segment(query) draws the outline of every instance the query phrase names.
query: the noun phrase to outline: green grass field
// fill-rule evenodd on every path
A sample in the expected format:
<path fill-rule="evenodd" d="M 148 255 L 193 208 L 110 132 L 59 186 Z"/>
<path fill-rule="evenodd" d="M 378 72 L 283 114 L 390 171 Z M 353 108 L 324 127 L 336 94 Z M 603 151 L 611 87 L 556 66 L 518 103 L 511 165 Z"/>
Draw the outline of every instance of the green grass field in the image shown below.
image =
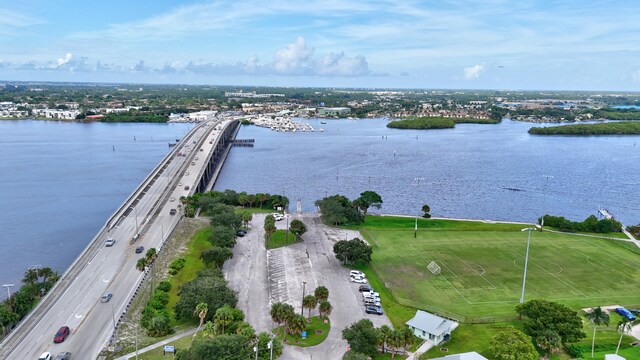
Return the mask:
<path fill-rule="evenodd" d="M 515 315 L 514 307 L 518 304 L 521 292 L 527 233 L 519 231 L 526 225 L 420 219 L 417 238 L 413 238 L 414 218 L 369 216 L 363 227 L 363 233 L 374 246 L 371 267 L 400 304 L 436 312 L 470 322 L 481 321 L 504 321 Z M 640 278 L 639 255 L 614 241 L 560 233 L 532 232 L 525 300 L 537 298 L 560 302 L 574 309 L 613 304 L 626 305 L 634 309 L 640 302 Z M 439 275 L 432 274 L 426 267 L 433 260 L 442 268 Z"/>

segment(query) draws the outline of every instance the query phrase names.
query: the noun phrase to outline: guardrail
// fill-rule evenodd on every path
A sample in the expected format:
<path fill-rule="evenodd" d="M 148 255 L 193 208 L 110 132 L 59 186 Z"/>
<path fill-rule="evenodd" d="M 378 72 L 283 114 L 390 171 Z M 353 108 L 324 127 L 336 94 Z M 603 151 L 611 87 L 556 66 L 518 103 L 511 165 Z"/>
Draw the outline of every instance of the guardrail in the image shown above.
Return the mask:
<path fill-rule="evenodd" d="M 0 358 L 6 357 L 12 343 L 18 340 L 16 334 L 23 330 L 26 324 L 30 324 L 37 320 L 37 314 L 44 312 L 52 305 L 52 299 L 64 293 L 64 289 L 70 284 L 69 279 L 73 273 L 79 273 L 86 265 L 78 267 L 82 260 L 87 260 L 88 254 L 90 250 L 94 250 L 103 244 L 97 241 L 107 230 L 108 231 L 119 222 L 113 220 L 119 219 L 134 202 L 139 198 L 142 191 L 159 171 L 177 152 L 178 146 L 174 146 L 171 150 L 131 194 L 123 203 L 109 218 L 93 238 L 73 262 L 65 271 L 60 278 L 52 288 L 41 300 L 12 330 L 0 343 Z M 204 123 L 201 123 L 193 128 L 181 141 L 188 141 Z"/>

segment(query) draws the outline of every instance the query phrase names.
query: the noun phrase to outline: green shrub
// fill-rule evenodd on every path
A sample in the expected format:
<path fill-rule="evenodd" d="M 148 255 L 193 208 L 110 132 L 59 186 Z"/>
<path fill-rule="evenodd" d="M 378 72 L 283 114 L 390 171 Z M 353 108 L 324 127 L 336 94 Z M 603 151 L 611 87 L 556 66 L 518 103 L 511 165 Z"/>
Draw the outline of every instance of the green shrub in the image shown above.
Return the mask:
<path fill-rule="evenodd" d="M 185 259 L 183 258 L 179 258 L 172 261 L 169 266 L 169 269 L 174 271 L 176 272 L 171 275 L 174 275 L 182 269 L 185 265 Z"/>
<path fill-rule="evenodd" d="M 159 283 L 156 289 L 157 290 L 164 292 L 166 292 L 165 293 L 170 291 L 172 286 L 171 287 L 171 283 L 167 280 L 164 280 Z"/>

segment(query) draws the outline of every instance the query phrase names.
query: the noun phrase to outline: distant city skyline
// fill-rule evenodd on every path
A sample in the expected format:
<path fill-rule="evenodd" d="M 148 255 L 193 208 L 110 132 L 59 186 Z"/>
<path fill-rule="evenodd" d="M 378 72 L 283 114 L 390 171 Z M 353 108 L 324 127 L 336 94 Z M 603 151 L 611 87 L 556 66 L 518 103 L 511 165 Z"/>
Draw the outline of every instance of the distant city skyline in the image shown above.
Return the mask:
<path fill-rule="evenodd" d="M 215 1 L 168 1 L 130 2 L 122 0 L 103 2 L 25 0 L 0 6 L 0 79 L 26 81 L 113 82 L 141 83 L 279 86 L 430 88 L 457 89 L 585 90 L 640 91 L 640 21 L 640 3 L 633 1 L 512 1 L 502 0 L 473 1 L 455 0 L 433 2 L 402 0 L 374 1 L 345 0 L 273 1 L 238 0 L 233 2 Z"/>

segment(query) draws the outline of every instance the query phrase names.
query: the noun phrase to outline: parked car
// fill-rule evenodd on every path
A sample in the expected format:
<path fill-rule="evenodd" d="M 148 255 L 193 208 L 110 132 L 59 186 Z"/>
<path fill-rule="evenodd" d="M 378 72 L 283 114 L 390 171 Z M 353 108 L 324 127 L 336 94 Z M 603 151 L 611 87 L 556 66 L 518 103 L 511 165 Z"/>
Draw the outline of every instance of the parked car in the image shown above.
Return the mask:
<path fill-rule="evenodd" d="M 381 306 L 381 302 L 378 300 L 368 299 L 364 299 L 364 305 L 367 306 Z"/>
<path fill-rule="evenodd" d="M 111 247 L 115 244 L 116 240 L 112 238 L 108 238 L 105 243 L 106 248 L 107 247 Z"/>
<path fill-rule="evenodd" d="M 239 229 L 241 230 L 237 230 L 236 235 L 237 236 L 242 237 L 246 235 L 247 233 L 247 231 L 245 230 Z"/>
<path fill-rule="evenodd" d="M 626 319 L 630 321 L 635 320 L 636 318 L 630 311 L 625 308 L 621 307 L 617 308 L 614 311 Z"/>
<path fill-rule="evenodd" d="M 359 291 L 362 292 L 372 292 L 374 290 L 371 286 L 367 285 L 362 285 L 359 287 Z"/>
<path fill-rule="evenodd" d="M 352 277 L 354 276 L 350 277 L 351 282 L 359 283 L 362 284 L 366 284 L 367 282 L 367 280 L 365 278 L 361 277 Z"/>
<path fill-rule="evenodd" d="M 366 277 L 366 276 L 363 272 L 355 270 L 351 270 L 350 272 L 350 276 Z"/>
<path fill-rule="evenodd" d="M 368 314 L 373 314 L 382 315 L 384 314 L 382 308 L 378 306 L 366 306 L 365 308 L 365 312 Z"/>
<path fill-rule="evenodd" d="M 379 297 L 379 293 L 377 292 L 372 291 L 368 292 L 363 292 L 363 296 L 376 297 L 380 298 Z"/>
<path fill-rule="evenodd" d="M 363 293 L 363 300 L 365 300 L 380 301 L 380 298 L 376 296 L 373 296 L 368 293 Z"/>
<path fill-rule="evenodd" d="M 37 359 L 40 360 L 51 360 L 51 354 L 48 352 L 44 352 L 46 353 L 41 354 L 39 358 Z"/>
<path fill-rule="evenodd" d="M 144 250 L 144 246 L 138 246 L 137 248 L 136 246 L 135 253 L 138 254 L 139 254 L 143 252 Z"/>
<path fill-rule="evenodd" d="M 56 360 L 67 360 L 71 359 L 71 353 L 69 352 L 61 352 L 53 359 Z"/>
<path fill-rule="evenodd" d="M 63 342 L 70 333 L 70 330 L 68 326 L 62 326 L 55 335 L 54 338 L 54 343 L 59 343 Z"/>
<path fill-rule="evenodd" d="M 104 303 L 105 303 L 109 302 L 112 297 L 112 293 L 105 293 L 101 298 L 101 302 Z"/>

